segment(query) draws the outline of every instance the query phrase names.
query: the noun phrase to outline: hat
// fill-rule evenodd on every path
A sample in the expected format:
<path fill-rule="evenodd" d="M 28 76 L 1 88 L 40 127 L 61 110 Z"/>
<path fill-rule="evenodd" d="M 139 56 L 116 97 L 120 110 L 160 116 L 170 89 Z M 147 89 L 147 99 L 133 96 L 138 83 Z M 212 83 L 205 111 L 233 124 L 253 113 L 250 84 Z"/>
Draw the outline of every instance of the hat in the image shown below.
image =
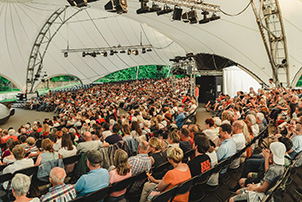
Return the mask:
<path fill-rule="evenodd" d="M 286 148 L 284 144 L 280 142 L 274 142 L 270 144 L 270 150 L 273 154 L 273 160 L 275 163 L 276 164 L 280 165 L 284 165 L 284 157 L 286 150 Z"/>

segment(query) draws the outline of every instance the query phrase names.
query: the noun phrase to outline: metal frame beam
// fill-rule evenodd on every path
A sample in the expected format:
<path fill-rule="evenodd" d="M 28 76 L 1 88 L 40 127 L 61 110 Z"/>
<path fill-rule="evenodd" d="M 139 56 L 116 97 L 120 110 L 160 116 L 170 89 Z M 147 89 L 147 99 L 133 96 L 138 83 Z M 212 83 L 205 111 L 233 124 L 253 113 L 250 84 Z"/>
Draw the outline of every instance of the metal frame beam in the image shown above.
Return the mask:
<path fill-rule="evenodd" d="M 43 63 L 44 57 L 51 42 L 54 37 L 65 23 L 81 11 L 85 9 L 85 8 L 78 9 L 69 16 L 66 11 L 70 6 L 66 6 L 56 10 L 48 19 L 44 24 L 40 30 L 36 38 L 31 51 L 27 67 L 26 84 L 26 92 L 33 92 L 35 85 L 36 81 L 38 81 L 40 77 L 40 73 L 43 68 Z M 58 26 L 55 31 L 51 32 L 50 28 L 51 28 L 53 24 L 59 25 Z"/>

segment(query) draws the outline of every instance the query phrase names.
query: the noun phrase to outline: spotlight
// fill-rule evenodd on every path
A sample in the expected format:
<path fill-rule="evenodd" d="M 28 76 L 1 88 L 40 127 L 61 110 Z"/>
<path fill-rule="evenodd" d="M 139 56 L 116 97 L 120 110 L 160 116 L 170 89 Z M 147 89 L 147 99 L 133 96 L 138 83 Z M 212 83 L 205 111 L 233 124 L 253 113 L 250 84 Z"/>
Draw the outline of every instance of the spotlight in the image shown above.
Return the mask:
<path fill-rule="evenodd" d="M 86 56 L 86 52 L 82 52 L 82 57 L 85 57 Z"/>
<path fill-rule="evenodd" d="M 127 13 L 127 0 L 110 0 L 109 2 L 105 4 L 104 8 L 110 12 L 115 12 L 119 14 L 123 13 Z"/>
<path fill-rule="evenodd" d="M 137 9 L 136 13 L 139 14 L 141 14 L 149 12 L 149 6 L 148 8 L 147 4 L 149 0 L 139 0 L 141 3 L 141 8 Z"/>
<path fill-rule="evenodd" d="M 90 54 L 90 56 L 95 58 L 97 54 L 98 53 L 94 52 Z"/>
<path fill-rule="evenodd" d="M 112 50 L 110 50 L 110 56 L 114 55 L 114 51 Z"/>
<path fill-rule="evenodd" d="M 107 57 L 108 53 L 105 51 L 100 54 L 103 55 L 105 57 Z"/>
<path fill-rule="evenodd" d="M 150 12 L 156 12 L 161 11 L 161 9 L 158 5 L 153 2 L 152 5 L 152 6 L 149 11 Z"/>
<path fill-rule="evenodd" d="M 146 49 L 144 48 L 142 48 L 142 54 L 146 53 Z"/>
<path fill-rule="evenodd" d="M 180 22 L 182 14 L 182 9 L 176 6 L 175 5 L 172 17 L 173 20 L 179 20 Z"/>
<path fill-rule="evenodd" d="M 68 52 L 64 52 L 64 57 L 67 58 L 68 56 Z"/>
<path fill-rule="evenodd" d="M 210 22 L 210 18 L 207 18 L 207 16 L 209 13 L 210 12 L 204 11 L 202 12 L 203 18 L 203 19 L 199 21 L 199 24 L 202 24 Z"/>
<path fill-rule="evenodd" d="M 183 14 L 182 17 L 182 18 L 185 23 L 190 22 L 188 23 L 193 24 L 197 23 L 197 14 L 195 10 L 190 10 L 192 11 L 189 11 Z"/>
<path fill-rule="evenodd" d="M 125 50 L 121 50 L 120 53 L 126 53 L 126 51 Z"/>
<path fill-rule="evenodd" d="M 150 48 L 146 50 L 148 51 L 146 52 L 151 52 L 153 50 Z"/>
<path fill-rule="evenodd" d="M 131 53 L 131 49 L 128 49 L 127 54 L 130 55 Z"/>
<path fill-rule="evenodd" d="M 210 21 L 212 21 L 220 19 L 221 17 L 216 15 L 214 12 L 210 19 Z"/>
<path fill-rule="evenodd" d="M 138 50 L 134 50 L 133 49 L 132 54 L 137 55 L 138 55 Z"/>
<path fill-rule="evenodd" d="M 161 15 L 169 13 L 173 11 L 173 9 L 172 9 L 167 5 L 165 3 L 164 8 L 165 9 L 158 11 L 157 12 L 158 17 L 160 15 Z"/>

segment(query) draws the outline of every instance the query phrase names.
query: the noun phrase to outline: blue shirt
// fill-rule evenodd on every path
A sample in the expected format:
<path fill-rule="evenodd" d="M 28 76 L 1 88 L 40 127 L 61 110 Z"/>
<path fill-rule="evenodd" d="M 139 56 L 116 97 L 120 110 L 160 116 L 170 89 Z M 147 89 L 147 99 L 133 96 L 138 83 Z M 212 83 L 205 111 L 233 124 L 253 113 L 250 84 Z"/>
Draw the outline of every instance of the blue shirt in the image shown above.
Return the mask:
<path fill-rule="evenodd" d="M 109 184 L 109 174 L 107 170 L 102 168 L 98 168 L 100 169 L 91 170 L 89 173 L 82 175 L 76 183 L 75 186 L 76 191 L 79 192 L 77 196 L 84 196 L 89 193 L 96 191 L 108 186 Z"/>
<path fill-rule="evenodd" d="M 179 113 L 175 120 L 176 122 L 176 126 L 177 124 L 178 128 L 181 128 L 182 127 L 184 123 L 182 121 L 185 117 L 184 113 L 182 112 L 180 113 Z"/>
<path fill-rule="evenodd" d="M 291 139 L 293 144 L 293 147 L 292 148 L 293 150 L 294 151 L 289 154 L 292 159 L 294 159 L 295 156 L 301 151 L 302 151 L 302 135 L 298 135 L 296 136 Z"/>
<path fill-rule="evenodd" d="M 221 161 L 228 158 L 229 157 L 235 154 L 236 152 L 236 145 L 232 138 L 230 138 L 225 140 L 220 144 L 222 145 L 218 148 L 217 155 L 218 161 Z"/>

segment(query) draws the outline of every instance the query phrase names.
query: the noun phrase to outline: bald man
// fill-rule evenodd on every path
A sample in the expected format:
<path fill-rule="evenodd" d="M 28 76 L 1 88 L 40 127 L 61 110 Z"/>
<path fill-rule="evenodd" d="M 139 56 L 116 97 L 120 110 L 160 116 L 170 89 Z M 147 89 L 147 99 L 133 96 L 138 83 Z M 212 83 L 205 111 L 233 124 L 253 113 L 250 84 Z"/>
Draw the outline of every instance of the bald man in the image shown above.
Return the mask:
<path fill-rule="evenodd" d="M 77 147 L 78 153 L 80 153 L 85 152 L 85 153 L 90 150 L 97 150 L 101 148 L 102 146 L 102 142 L 100 140 L 92 141 L 92 134 L 89 132 L 85 132 L 83 135 L 83 137 L 85 141 L 86 142 L 83 142 L 79 143 Z"/>
<path fill-rule="evenodd" d="M 239 120 L 237 121 L 235 121 L 232 126 L 233 133 L 232 138 L 236 145 L 236 152 L 240 151 L 241 150 L 245 147 L 246 143 L 246 141 L 243 133 L 243 129 L 244 125 L 243 121 Z M 237 169 L 240 165 L 240 158 L 237 158 L 231 163 L 230 168 L 233 169 Z M 244 157 L 246 153 L 244 152 L 242 155 L 242 159 Z"/>
<path fill-rule="evenodd" d="M 66 175 L 65 170 L 59 167 L 55 167 L 50 171 L 49 178 L 50 181 L 53 186 L 49 188 L 49 192 L 45 195 L 41 197 L 40 201 L 42 202 L 55 201 L 59 202 L 62 201 L 69 201 L 74 199 L 75 197 L 76 199 L 76 192 L 74 186 L 73 186 L 69 184 L 68 185 L 64 184 L 64 182 Z"/>

